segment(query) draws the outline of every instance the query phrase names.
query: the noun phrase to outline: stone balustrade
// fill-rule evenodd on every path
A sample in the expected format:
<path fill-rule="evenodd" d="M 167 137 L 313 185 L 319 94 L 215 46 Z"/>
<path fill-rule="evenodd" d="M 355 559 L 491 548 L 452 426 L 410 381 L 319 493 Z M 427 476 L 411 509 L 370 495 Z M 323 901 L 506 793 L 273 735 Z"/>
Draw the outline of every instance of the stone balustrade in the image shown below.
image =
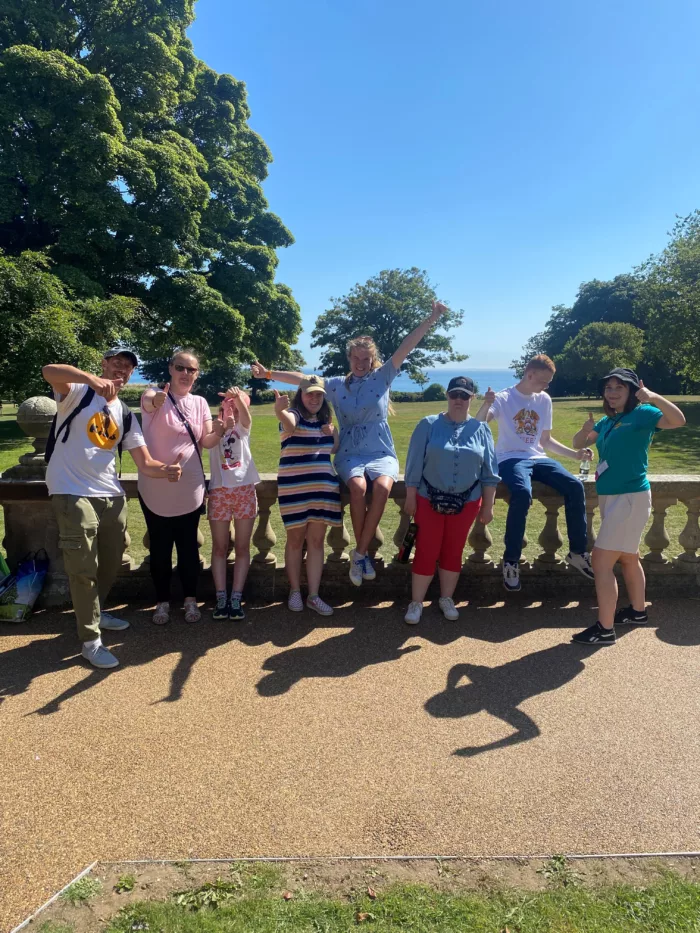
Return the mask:
<path fill-rule="evenodd" d="M 20 463 L 0 477 L 0 499 L 5 515 L 5 545 L 11 565 L 29 552 L 45 547 L 52 563 L 43 596 L 44 604 L 61 604 L 68 601 L 68 589 L 58 542 L 58 534 L 44 479 L 43 452 L 53 403 L 47 399 L 31 399 L 19 408 L 18 421 L 27 434 L 34 438 L 34 450 L 20 458 Z M 651 475 L 653 514 L 646 536 L 643 561 L 647 574 L 649 594 L 700 593 L 700 475 Z M 352 537 L 349 530 L 348 495 L 343 493 L 343 526 L 329 529 L 327 540 L 328 549 L 324 580 L 324 593 L 334 589 L 379 599 L 408 594 L 410 585 L 410 565 L 399 563 L 396 557 L 408 524 L 408 517 L 389 508 L 369 549 L 378 566 L 377 580 L 364 585 L 359 592 L 350 586 L 347 574 Z M 580 593 L 588 584 L 562 558 L 563 499 L 550 488 L 535 483 L 532 496 L 544 505 L 545 521 L 537 539 L 538 551 L 533 561 L 522 560 L 523 591 L 531 598 Z M 267 597 L 285 591 L 284 569 L 281 562 L 282 542 L 278 544 L 272 521 L 277 499 L 277 482 L 275 474 L 263 474 L 258 488 L 259 514 L 252 540 L 253 555 L 249 581 L 252 590 Z M 476 522 L 470 533 L 463 567 L 465 594 L 484 596 L 502 593 L 499 564 L 491 528 Z M 125 538 L 120 589 L 134 594 L 148 578 L 148 557 L 138 565 L 129 553 L 130 537 Z M 594 545 L 597 498 L 593 479 L 584 482 L 589 529 L 589 547 Z M 680 503 L 684 509 L 683 528 L 672 541 L 667 522 L 667 509 Z M 137 497 L 137 476 L 124 475 L 121 482 L 129 499 Z M 405 499 L 405 486 L 401 479 L 393 487 L 391 498 L 401 507 Z M 508 490 L 500 486 L 496 498 L 507 498 Z M 209 555 L 202 555 L 202 564 L 207 567 Z M 203 592 L 210 577 L 205 573 Z M 393 523 L 391 535 L 384 532 Z"/>

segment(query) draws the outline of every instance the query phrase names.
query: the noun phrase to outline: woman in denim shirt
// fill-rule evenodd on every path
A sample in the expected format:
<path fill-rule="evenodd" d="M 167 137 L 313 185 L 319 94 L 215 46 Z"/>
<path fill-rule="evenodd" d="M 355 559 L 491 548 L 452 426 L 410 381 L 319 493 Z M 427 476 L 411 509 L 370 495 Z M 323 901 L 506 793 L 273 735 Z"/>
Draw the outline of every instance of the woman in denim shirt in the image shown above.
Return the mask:
<path fill-rule="evenodd" d="M 389 411 L 391 385 L 409 354 L 448 309 L 446 305 L 436 301 L 429 316 L 407 335 L 389 359 L 382 365 L 374 340 L 369 336 L 360 336 L 349 341 L 346 348 L 350 371 L 346 376 L 334 376 L 325 378 L 325 389 L 339 423 L 340 439 L 334 465 L 339 476 L 347 486 L 350 494 L 350 510 L 356 545 L 350 561 L 350 581 L 358 587 L 365 580 L 375 580 L 376 573 L 368 552 L 394 483 L 398 479 L 399 465 L 387 419 Z M 257 361 L 251 367 L 253 378 L 268 379 L 298 385 L 304 377 L 303 373 L 267 370 Z M 368 508 L 365 498 L 370 481 L 372 485 L 372 501 Z"/>
<path fill-rule="evenodd" d="M 492 434 L 487 425 L 469 416 L 469 404 L 475 392 L 474 382 L 469 377 L 456 377 L 450 381 L 447 391 L 448 413 L 427 416 L 417 424 L 410 441 L 405 475 L 406 493 L 405 512 L 415 517 L 418 528 L 412 572 L 412 598 L 404 620 L 409 624 L 417 624 L 421 618 L 424 598 L 438 563 L 441 596 L 438 604 L 446 619 L 457 620 L 458 612 L 452 599 L 462 567 L 462 554 L 469 531 L 476 517 L 485 525 L 492 521 L 496 488 L 500 480 Z"/>

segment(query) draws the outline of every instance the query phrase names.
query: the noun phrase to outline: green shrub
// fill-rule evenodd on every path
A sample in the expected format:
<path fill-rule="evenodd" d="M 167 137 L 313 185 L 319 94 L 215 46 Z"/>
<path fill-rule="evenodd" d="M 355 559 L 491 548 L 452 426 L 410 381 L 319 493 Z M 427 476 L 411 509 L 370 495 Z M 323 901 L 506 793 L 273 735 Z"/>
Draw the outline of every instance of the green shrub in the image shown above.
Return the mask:
<path fill-rule="evenodd" d="M 423 400 L 423 392 L 418 392 L 391 391 L 390 395 L 391 401 L 396 403 L 409 402 L 419 402 Z"/>
<path fill-rule="evenodd" d="M 427 387 L 422 394 L 422 400 L 430 402 L 444 400 L 445 396 L 445 387 L 439 383 L 433 383 Z"/>

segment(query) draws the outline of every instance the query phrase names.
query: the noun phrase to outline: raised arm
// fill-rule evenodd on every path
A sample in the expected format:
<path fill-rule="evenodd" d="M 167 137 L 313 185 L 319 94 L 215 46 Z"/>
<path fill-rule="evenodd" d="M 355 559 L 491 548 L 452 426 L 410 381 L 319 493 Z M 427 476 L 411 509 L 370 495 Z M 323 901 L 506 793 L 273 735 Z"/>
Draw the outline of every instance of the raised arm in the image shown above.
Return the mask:
<path fill-rule="evenodd" d="M 247 430 L 251 428 L 252 420 L 249 408 L 246 394 L 242 392 L 238 386 L 228 389 L 226 393 L 218 393 L 220 397 L 224 398 L 224 410 L 227 404 L 235 406 L 238 413 L 239 421 L 243 428 Z"/>
<path fill-rule="evenodd" d="M 574 449 L 578 450 L 596 442 L 599 434 L 593 430 L 595 423 L 595 419 L 593 413 L 589 411 L 587 420 L 583 425 L 579 431 L 575 434 L 572 443 Z"/>
<path fill-rule="evenodd" d="M 402 365 L 408 355 L 418 344 L 423 337 L 427 334 L 430 329 L 448 309 L 446 305 L 438 301 L 432 302 L 432 311 L 430 315 L 409 334 L 404 339 L 392 356 L 392 361 L 396 369 Z"/>
<path fill-rule="evenodd" d="M 302 373 L 290 371 L 275 371 L 267 369 L 257 361 L 251 365 L 251 373 L 254 378 L 264 380 L 270 380 L 298 386 L 304 377 Z"/>
<path fill-rule="evenodd" d="M 489 422 L 493 420 L 494 414 L 491 410 L 496 398 L 496 394 L 489 386 L 484 397 L 484 401 L 475 416 L 476 420 L 484 422 Z"/>
<path fill-rule="evenodd" d="M 70 384 L 85 384 L 93 388 L 96 394 L 110 400 L 115 397 L 123 384 L 123 379 L 108 380 L 80 370 L 75 367 L 65 364 L 48 364 L 42 368 L 42 374 L 45 380 L 51 385 L 55 392 L 62 396 L 66 396 L 70 390 Z"/>
<path fill-rule="evenodd" d="M 662 412 L 662 416 L 657 423 L 656 427 L 662 429 L 673 429 L 682 427 L 687 423 L 684 415 L 680 409 L 673 403 L 664 397 L 645 388 L 641 379 L 640 381 L 640 388 L 636 393 L 636 397 L 643 404 L 650 404 L 655 406 Z"/>
<path fill-rule="evenodd" d="M 289 400 L 287 396 L 279 393 L 278 390 L 274 390 L 275 396 L 275 400 L 274 405 L 275 409 L 275 413 L 285 433 L 293 434 L 296 429 L 297 421 L 294 415 L 288 410 L 289 404 Z"/>

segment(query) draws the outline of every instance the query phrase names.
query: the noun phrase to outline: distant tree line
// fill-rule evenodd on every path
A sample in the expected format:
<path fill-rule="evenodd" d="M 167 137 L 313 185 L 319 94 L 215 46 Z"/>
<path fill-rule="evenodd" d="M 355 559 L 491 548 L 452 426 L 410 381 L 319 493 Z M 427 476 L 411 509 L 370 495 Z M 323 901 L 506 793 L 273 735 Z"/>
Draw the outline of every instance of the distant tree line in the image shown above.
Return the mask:
<path fill-rule="evenodd" d="M 616 365 L 636 369 L 646 384 L 663 393 L 678 394 L 697 391 L 700 386 L 700 210 L 676 221 L 667 246 L 660 254 L 652 256 L 629 274 L 618 275 L 611 281 L 594 280 L 581 284 L 573 306 L 555 305 L 543 331 L 530 338 L 523 348 L 523 354 L 510 365 L 520 377 L 529 358 L 538 353 L 546 353 L 556 362 L 557 372 L 549 390 L 554 395 L 594 395 L 599 378 Z"/>

